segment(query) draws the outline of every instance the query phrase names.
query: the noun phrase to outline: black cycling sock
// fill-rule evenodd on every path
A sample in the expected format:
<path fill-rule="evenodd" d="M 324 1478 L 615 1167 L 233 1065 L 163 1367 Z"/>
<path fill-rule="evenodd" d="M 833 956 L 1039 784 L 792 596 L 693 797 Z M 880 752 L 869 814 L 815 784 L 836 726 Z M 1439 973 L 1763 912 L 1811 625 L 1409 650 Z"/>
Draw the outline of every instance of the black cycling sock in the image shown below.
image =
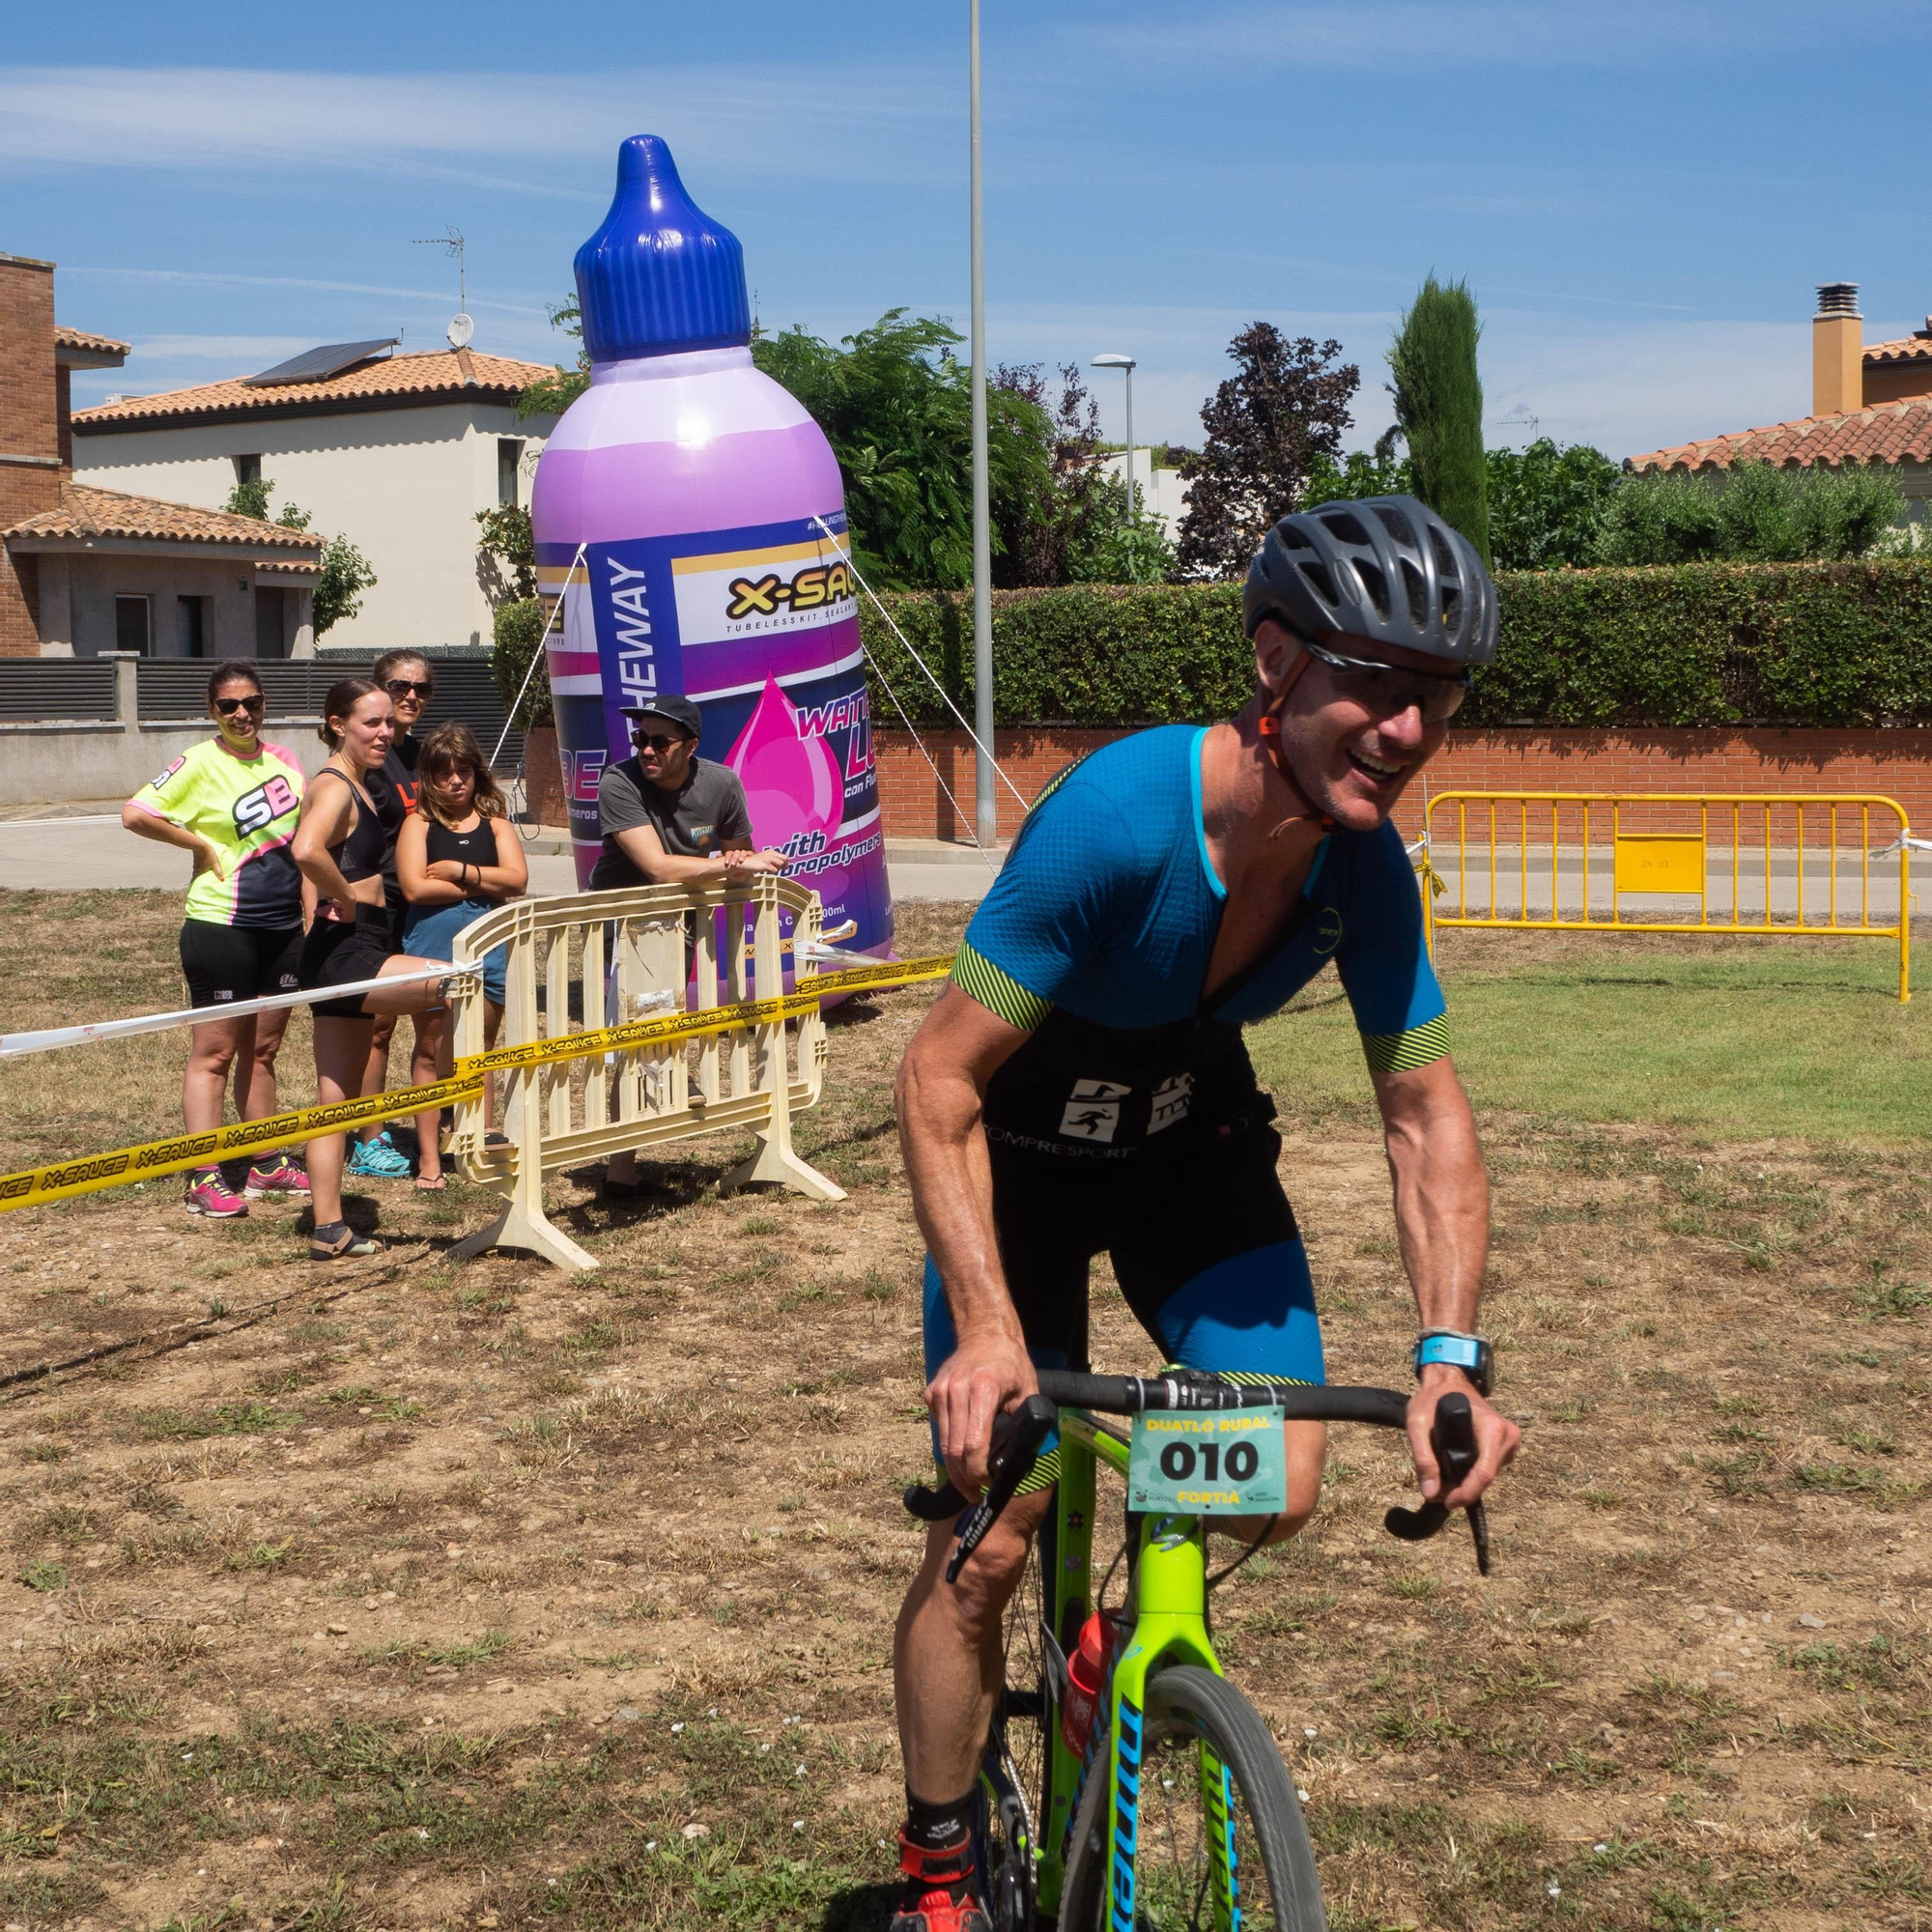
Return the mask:
<path fill-rule="evenodd" d="M 328 1224 L 320 1224 L 315 1227 L 312 1234 L 312 1240 L 326 1244 L 331 1244 L 347 1231 L 347 1224 L 343 1220 Z"/>
<path fill-rule="evenodd" d="M 933 1804 L 920 1798 L 907 1785 L 906 1790 L 908 1813 L 906 1831 L 907 1840 L 920 1849 L 931 1852 L 943 1851 L 957 1843 L 970 1828 L 974 1791 L 943 1804 Z"/>

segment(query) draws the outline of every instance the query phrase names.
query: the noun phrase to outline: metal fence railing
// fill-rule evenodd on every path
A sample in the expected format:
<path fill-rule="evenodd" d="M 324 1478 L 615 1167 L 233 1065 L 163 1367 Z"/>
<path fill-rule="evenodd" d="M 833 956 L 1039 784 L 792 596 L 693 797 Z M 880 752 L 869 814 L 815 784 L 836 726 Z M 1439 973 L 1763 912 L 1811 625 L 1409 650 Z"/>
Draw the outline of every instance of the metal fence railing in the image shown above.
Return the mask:
<path fill-rule="evenodd" d="M 1438 792 L 1427 807 L 1423 901 L 1432 955 L 1438 930 L 1459 927 L 1755 935 L 1774 938 L 1872 937 L 1897 944 L 1899 1000 L 1910 1000 L 1910 827 L 1901 805 L 1878 794 L 1807 795 L 1536 792 Z"/>
<path fill-rule="evenodd" d="M 90 660 L 16 658 L 0 660 L 0 723 L 112 723 L 116 717 L 116 674 L 114 663 Z"/>

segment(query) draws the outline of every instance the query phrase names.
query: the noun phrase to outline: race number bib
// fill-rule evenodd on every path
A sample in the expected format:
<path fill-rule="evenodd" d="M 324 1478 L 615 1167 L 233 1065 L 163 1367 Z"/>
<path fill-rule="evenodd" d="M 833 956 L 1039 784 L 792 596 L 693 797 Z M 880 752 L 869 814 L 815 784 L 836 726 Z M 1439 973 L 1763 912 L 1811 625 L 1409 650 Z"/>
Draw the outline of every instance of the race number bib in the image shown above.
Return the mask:
<path fill-rule="evenodd" d="M 1286 1468 L 1283 1409 L 1279 1406 L 1214 1413 L 1143 1413 L 1132 1418 L 1127 1482 L 1129 1510 L 1198 1515 L 1263 1516 L 1281 1514 L 1286 1510 Z"/>

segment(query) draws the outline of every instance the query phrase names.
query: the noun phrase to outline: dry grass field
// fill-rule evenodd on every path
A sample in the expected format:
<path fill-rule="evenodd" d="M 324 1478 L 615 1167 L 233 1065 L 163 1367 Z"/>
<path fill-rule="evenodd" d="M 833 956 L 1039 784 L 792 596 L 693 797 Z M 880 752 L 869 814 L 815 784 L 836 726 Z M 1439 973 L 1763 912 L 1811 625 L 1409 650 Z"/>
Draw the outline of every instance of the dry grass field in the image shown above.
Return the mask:
<path fill-rule="evenodd" d="M 896 1494 L 923 1467 L 917 1265 L 891 1110 L 891 1071 L 930 993 L 852 1002 L 834 1024 L 827 1105 L 801 1122 L 801 1150 L 852 1192 L 842 1206 L 715 1196 L 741 1138 L 689 1143 L 650 1170 L 663 1191 L 636 1212 L 599 1209 L 593 1171 L 556 1178 L 552 1210 L 601 1264 L 574 1279 L 508 1254 L 452 1267 L 442 1252 L 489 1212 L 485 1196 L 367 1186 L 354 1210 L 398 1243 L 383 1260 L 323 1270 L 305 1263 L 305 1213 L 267 1204 L 232 1226 L 185 1219 L 172 1180 L 0 1219 L 0 1375 L 147 1336 L 83 1369 L 0 1385 L 0 1920 L 15 1928 L 880 1927 L 900 1790 L 887 1671 L 892 1618 L 918 1542 Z M 1469 939 L 1457 952 L 1476 1025 L 1464 1062 L 1491 1154 L 1497 1220 L 1490 1321 L 1525 1446 L 1492 1511 L 1497 1574 L 1481 1582 L 1460 1531 L 1413 1549 L 1378 1528 L 1406 1473 L 1392 1444 L 1337 1433 L 1319 1520 L 1286 1554 L 1251 1564 L 1215 1600 L 1223 1659 L 1271 1721 L 1303 1789 L 1337 1930 L 1559 1927 L 1757 1932 L 1932 1927 L 1932 1509 L 1928 1509 L 1928 1154 L 1911 1121 L 1751 1136 L 1714 1114 L 1532 1103 L 1521 1035 L 1484 1007 L 1488 983 L 1561 977 L 1576 950 Z M 1399 1382 L 1412 1321 L 1393 1244 L 1385 1178 L 1341 1010 L 1318 999 L 1257 1040 L 1287 1127 L 1283 1168 L 1309 1236 L 1336 1379 Z M 0 902 L 0 972 L 12 1029 L 173 1003 L 173 896 L 123 894 Z M 0 1068 L 0 1167 L 168 1130 L 180 1042 L 161 1038 Z M 1150 1352 L 1104 1277 L 1095 1286 L 1098 1366 L 1142 1368 Z M 956 910 L 905 907 L 902 948 L 950 944 Z M 1591 955 L 1652 987 L 1662 953 L 1626 940 Z M 1794 1054 L 1815 1034 L 1803 987 L 1784 996 Z M 1877 1002 L 1846 1009 L 1874 1040 L 1906 1024 Z M 285 1093 L 309 1092 L 298 1026 Z"/>

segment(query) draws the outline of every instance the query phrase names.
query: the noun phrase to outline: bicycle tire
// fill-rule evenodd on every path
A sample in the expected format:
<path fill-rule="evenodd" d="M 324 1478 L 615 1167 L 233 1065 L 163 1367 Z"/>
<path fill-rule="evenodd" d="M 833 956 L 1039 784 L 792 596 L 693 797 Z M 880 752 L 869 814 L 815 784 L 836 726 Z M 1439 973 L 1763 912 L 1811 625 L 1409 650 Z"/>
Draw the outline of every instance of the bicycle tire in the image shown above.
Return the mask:
<path fill-rule="evenodd" d="M 1059 1720 L 1056 1688 L 1046 1662 L 1038 1627 L 1047 1612 L 1057 1547 L 1054 1518 L 1050 1513 L 1033 1542 L 1022 1576 L 1007 1608 L 1003 1637 L 1003 1681 L 980 1775 L 983 1810 L 977 1832 L 976 1855 L 984 1901 L 996 1932 L 1036 1932 L 1037 1833 L 1041 1829 L 1051 1735 Z M 1016 1797 L 1022 1809 L 1010 1808 Z"/>
<path fill-rule="evenodd" d="M 1266 1878 L 1267 1902 L 1256 1905 L 1243 1886 L 1239 1923 L 1250 1932 L 1325 1932 L 1326 1922 L 1315 1862 L 1292 1780 L 1266 1725 L 1239 1691 L 1226 1680 L 1202 1667 L 1173 1664 L 1150 1678 L 1142 1722 L 1141 1809 L 1136 1862 L 1136 1928 L 1201 1928 L 1215 1925 L 1214 1902 L 1205 1883 L 1196 1889 L 1191 1916 L 1166 1910 L 1157 1889 L 1140 1880 L 1159 1857 L 1194 1860 L 1195 1848 L 1182 1845 L 1179 1829 L 1170 1823 L 1161 1848 L 1158 1797 L 1162 1755 L 1177 1747 L 1205 1744 L 1227 1769 L 1239 1804 L 1235 1817 L 1237 1881 L 1258 1861 Z M 1065 1886 L 1059 1923 L 1064 1932 L 1100 1932 L 1112 1914 L 1111 1845 L 1101 1842 L 1109 1794 L 1104 1769 L 1095 1767 L 1069 1837 Z"/>

